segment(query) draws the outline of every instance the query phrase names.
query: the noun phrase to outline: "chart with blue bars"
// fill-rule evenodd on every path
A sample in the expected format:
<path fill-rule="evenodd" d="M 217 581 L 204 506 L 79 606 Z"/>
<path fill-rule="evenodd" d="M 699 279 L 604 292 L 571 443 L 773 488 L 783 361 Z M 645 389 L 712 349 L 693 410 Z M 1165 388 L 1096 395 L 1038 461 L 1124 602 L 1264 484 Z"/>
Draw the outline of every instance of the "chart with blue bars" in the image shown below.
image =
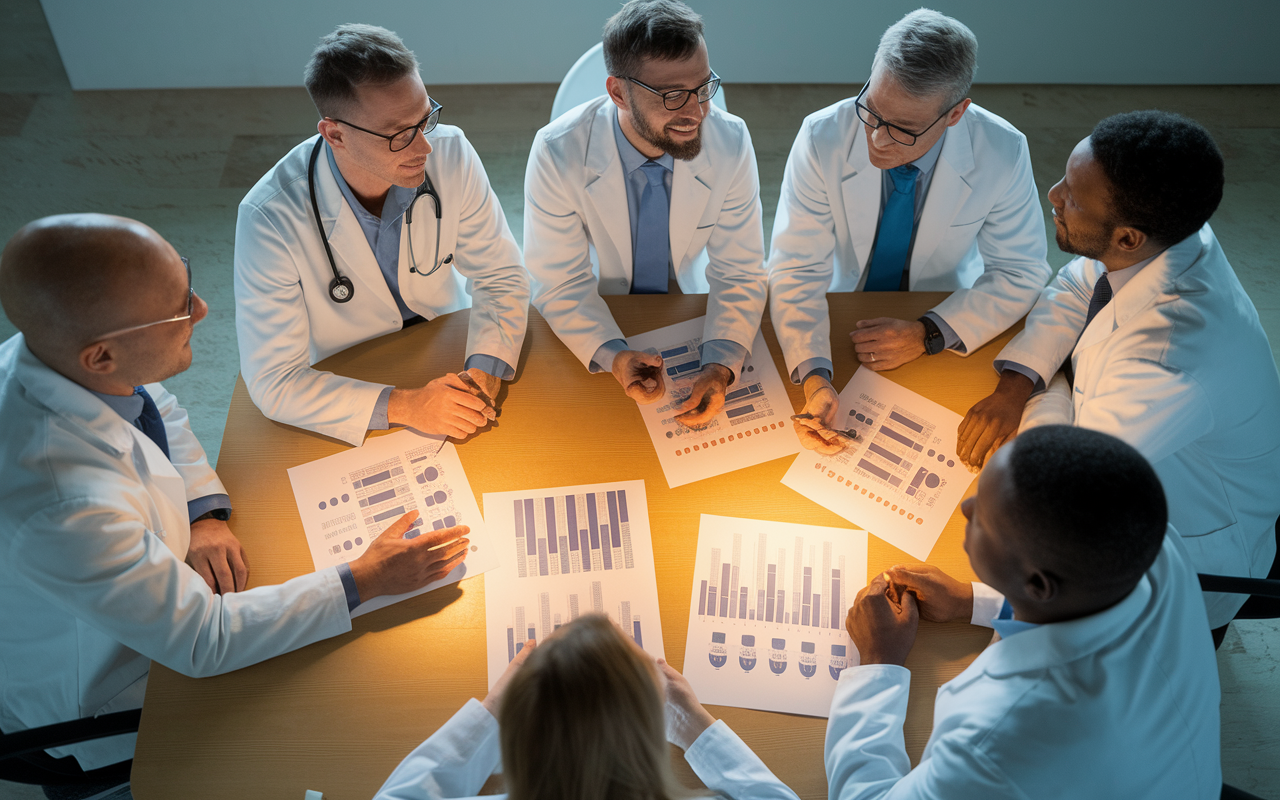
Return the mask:
<path fill-rule="evenodd" d="M 626 490 L 516 498 L 512 502 L 514 525 L 514 562 L 519 578 L 628 569 L 635 568 L 631 521 Z"/>
<path fill-rule="evenodd" d="M 525 605 L 515 606 L 511 611 L 511 623 L 506 629 L 506 650 L 508 663 L 521 651 L 528 641 L 540 642 L 557 629 L 585 613 L 607 613 L 625 634 L 631 637 L 640 647 L 644 648 L 644 631 L 640 614 L 632 608 L 631 600 L 619 600 L 607 609 L 602 581 L 591 581 L 589 592 L 581 594 L 577 592 L 557 593 L 542 591 L 538 593 L 538 606 L 527 610 Z"/>
<path fill-rule="evenodd" d="M 848 606 L 866 582 L 866 532 L 703 515 L 700 525 L 686 654 L 706 653 L 706 658 L 686 658 L 684 671 L 704 702 L 824 716 L 841 671 L 857 663 L 855 649 L 844 628 Z"/>

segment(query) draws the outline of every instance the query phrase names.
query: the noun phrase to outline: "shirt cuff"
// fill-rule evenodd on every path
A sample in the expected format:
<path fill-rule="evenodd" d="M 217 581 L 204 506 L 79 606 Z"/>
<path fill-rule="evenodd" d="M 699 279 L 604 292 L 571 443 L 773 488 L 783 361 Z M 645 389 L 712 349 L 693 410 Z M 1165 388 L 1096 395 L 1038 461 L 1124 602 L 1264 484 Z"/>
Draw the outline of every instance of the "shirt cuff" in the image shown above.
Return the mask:
<path fill-rule="evenodd" d="M 349 614 L 353 612 L 355 608 L 361 604 L 358 590 L 349 563 L 344 562 L 337 565 L 336 569 L 344 590 Z"/>
<path fill-rule="evenodd" d="M 232 507 L 228 494 L 212 494 L 188 502 L 189 522 L 193 522 L 200 517 L 212 511 L 223 510 L 227 512 L 226 516 L 229 517 Z"/>
<path fill-rule="evenodd" d="M 719 364 L 729 369 L 731 373 L 730 386 L 736 381 L 742 369 L 747 353 L 746 348 L 735 342 L 723 339 L 704 341 L 700 346 L 700 361 L 703 367 L 709 363 Z"/>
<path fill-rule="evenodd" d="M 615 339 L 606 342 L 599 347 L 592 357 L 589 367 L 590 373 L 611 372 L 613 362 L 618 354 L 630 348 L 624 339 Z"/>
<path fill-rule="evenodd" d="M 996 359 L 992 364 L 998 373 L 1005 371 L 1013 371 L 1028 377 L 1034 383 L 1033 392 L 1033 396 L 1042 392 L 1046 389 L 1046 382 L 1036 371 L 1031 368 L 1013 361 Z"/>
<path fill-rule="evenodd" d="M 479 369 L 504 381 L 510 381 L 514 376 L 514 369 L 504 361 L 496 357 L 478 353 L 470 356 L 464 363 L 464 369 Z"/>
<path fill-rule="evenodd" d="M 950 350 L 954 350 L 961 353 L 967 353 L 967 349 L 956 333 L 953 328 L 934 311 L 928 311 L 923 316 L 927 317 L 936 324 L 944 339 L 944 348 Z"/>
<path fill-rule="evenodd" d="M 802 362 L 790 373 L 790 378 L 793 384 L 802 384 L 814 373 L 821 374 L 829 383 L 833 376 L 833 364 L 830 359 L 822 357 L 813 357 Z"/>
<path fill-rule="evenodd" d="M 389 426 L 388 416 L 389 398 L 394 387 L 385 386 L 380 394 L 369 422 L 367 430 L 386 430 Z"/>
<path fill-rule="evenodd" d="M 971 619 L 971 624 L 989 628 L 993 627 L 992 620 L 998 617 L 1006 601 L 1004 596 L 996 590 L 985 584 L 978 582 L 971 583 L 973 591 L 973 609 Z"/>

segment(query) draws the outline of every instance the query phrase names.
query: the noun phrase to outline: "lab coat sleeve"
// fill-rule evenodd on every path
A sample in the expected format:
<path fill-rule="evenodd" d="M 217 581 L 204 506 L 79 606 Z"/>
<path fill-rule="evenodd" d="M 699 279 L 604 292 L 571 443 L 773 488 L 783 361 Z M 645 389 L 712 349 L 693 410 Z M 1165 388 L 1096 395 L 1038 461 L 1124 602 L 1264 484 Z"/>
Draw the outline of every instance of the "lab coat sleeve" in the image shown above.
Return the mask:
<path fill-rule="evenodd" d="M 742 139 L 731 175 L 731 181 L 714 228 L 707 242 L 708 263 L 705 274 L 709 284 L 707 312 L 702 341 L 729 340 L 750 351 L 761 321 L 767 293 L 761 206 L 757 165 L 749 133 L 744 124 L 741 128 Z M 736 375 L 741 367 L 739 363 L 729 367 Z"/>
<path fill-rule="evenodd" d="M 1077 425 L 1111 434 L 1130 444 L 1152 462 L 1158 462 L 1211 431 L 1214 425 L 1212 409 L 1206 392 L 1190 373 L 1178 371 L 1151 360 L 1132 358 L 1109 363 L 1093 394 L 1081 403 L 1076 420 Z"/>
<path fill-rule="evenodd" d="M 157 382 L 147 387 L 163 419 L 170 452 L 170 461 L 184 481 L 188 502 L 212 495 L 226 495 L 227 491 L 209 463 L 205 452 L 191 430 L 187 411 L 179 405 L 177 399 Z"/>
<path fill-rule="evenodd" d="M 482 162 L 469 141 L 461 139 L 465 148 L 464 173 L 462 177 L 463 201 L 459 222 L 455 267 L 466 280 L 466 290 L 472 296 L 466 353 L 468 358 L 476 353 L 497 358 L 514 368 L 517 364 L 526 329 L 530 293 L 528 275 L 524 268 L 521 254 L 508 225 L 500 203 L 490 184 Z"/>
<path fill-rule="evenodd" d="M 147 530 L 145 521 L 152 515 L 130 504 L 141 501 L 134 492 L 110 492 L 113 476 L 106 473 L 98 483 L 104 490 L 94 496 L 69 497 L 44 508 L 23 522 L 14 536 L 7 556 L 13 564 L 10 574 L 18 576 L 46 600 L 144 656 L 190 677 L 204 677 L 231 671 L 351 630 L 342 582 L 332 568 L 277 584 L 219 596 L 160 539 L 179 533 Z"/>
<path fill-rule="evenodd" d="M 455 715 L 408 755 L 392 773 L 376 795 L 374 800 L 432 800 L 475 796 L 499 764 L 500 756 L 499 730 L 497 720 L 477 701 L 471 698 Z"/>
<path fill-rule="evenodd" d="M 759 758 L 721 719 L 716 722 L 700 735 L 685 753 L 685 758 L 695 773 L 709 789 L 730 800 L 798 800 L 798 796 L 775 776 Z"/>
<path fill-rule="evenodd" d="M 997 371 L 1001 370 L 1004 362 L 1012 361 L 1035 371 L 1046 384 L 1071 355 L 1084 328 L 1093 285 L 1087 278 L 1084 267 L 1087 261 L 1083 259 L 1076 259 L 1063 267 L 1053 281 L 1043 289 L 1027 317 L 1024 328 L 999 353 L 993 363 Z"/>
<path fill-rule="evenodd" d="M 1074 411 L 1071 386 L 1068 382 L 1063 371 L 1056 372 L 1044 391 L 1029 398 L 1024 408 L 1018 432 L 1023 432 L 1039 426 L 1054 424 L 1072 425 L 1074 417 Z"/>
<path fill-rule="evenodd" d="M 925 759 L 912 771 L 905 748 L 903 730 L 908 701 L 910 674 L 905 668 L 891 665 L 867 665 L 844 670 L 833 698 L 825 742 L 825 758 L 830 800 L 922 800 L 945 797 L 949 800 L 983 800 L 1006 797 L 1029 800 L 1003 777 L 972 739 L 975 732 L 963 728 L 958 735 L 931 742 Z"/>
<path fill-rule="evenodd" d="M 564 177 L 542 133 L 535 137 L 526 171 L 523 230 L 525 263 L 532 280 L 533 303 L 555 333 L 586 368 L 602 343 L 625 338 L 599 292 L 598 280 L 593 270 L 585 223 L 571 196 Z"/>
<path fill-rule="evenodd" d="M 1031 310 L 1039 294 L 1054 273 L 1047 261 L 1047 248 L 1043 213 L 1039 202 L 1026 138 L 1019 133 L 1019 148 L 1005 188 L 982 222 L 976 240 L 985 269 L 971 288 L 957 290 L 933 310 L 951 326 L 964 345 L 957 352 L 970 354 L 1007 329 Z"/>
<path fill-rule="evenodd" d="M 236 302 L 236 326 L 242 372 L 249 394 L 259 409 L 270 419 L 330 436 L 353 445 L 361 444 L 384 385 L 343 377 L 313 369 L 310 364 L 310 326 L 298 268 L 286 238 L 261 209 L 249 204 L 240 204 L 236 228 L 234 279 Z"/>
<path fill-rule="evenodd" d="M 789 375 L 810 358 L 831 361 L 829 309 L 826 296 L 832 280 L 836 240 L 828 193 L 811 137 L 810 123 L 806 120 L 793 144 L 786 165 L 772 234 L 768 273 L 771 319 L 783 351 Z"/>

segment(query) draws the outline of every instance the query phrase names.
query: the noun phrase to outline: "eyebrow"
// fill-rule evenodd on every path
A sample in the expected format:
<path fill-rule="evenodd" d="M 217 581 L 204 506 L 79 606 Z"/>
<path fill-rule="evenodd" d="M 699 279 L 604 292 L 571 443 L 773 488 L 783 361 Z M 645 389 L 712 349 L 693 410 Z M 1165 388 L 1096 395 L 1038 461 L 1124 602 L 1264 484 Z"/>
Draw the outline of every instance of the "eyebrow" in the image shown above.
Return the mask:
<path fill-rule="evenodd" d="M 892 120 L 881 116 L 881 119 L 885 122 L 906 130 L 914 134 L 923 127 L 924 123 L 910 124 L 896 120 Z M 879 112 L 872 106 L 872 99 L 868 94 L 865 105 L 879 116 Z"/>
<path fill-rule="evenodd" d="M 678 90 L 692 91 L 692 89 L 685 89 L 685 87 L 672 85 L 666 86 L 654 86 L 653 88 L 663 92 Z M 712 72 L 710 69 L 705 78 L 700 81 L 696 86 L 700 86 L 711 80 Z"/>

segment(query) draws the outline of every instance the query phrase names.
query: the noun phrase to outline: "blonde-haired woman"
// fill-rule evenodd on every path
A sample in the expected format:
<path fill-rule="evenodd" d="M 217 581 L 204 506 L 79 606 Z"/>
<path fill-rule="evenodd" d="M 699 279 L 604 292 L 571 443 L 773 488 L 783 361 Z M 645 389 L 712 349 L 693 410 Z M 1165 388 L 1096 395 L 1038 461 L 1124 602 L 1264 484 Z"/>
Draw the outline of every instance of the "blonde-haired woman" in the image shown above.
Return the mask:
<path fill-rule="evenodd" d="M 471 700 L 397 767 L 374 800 L 415 800 L 474 797 L 501 761 L 509 800 L 678 800 L 693 794 L 676 783 L 670 764 L 667 740 L 682 748 L 692 769 L 713 792 L 733 800 L 798 799 L 724 723 L 712 719 L 681 674 L 662 661 L 655 663 L 603 615 L 588 615 L 561 628 L 539 646 L 526 645 L 483 702 Z"/>

